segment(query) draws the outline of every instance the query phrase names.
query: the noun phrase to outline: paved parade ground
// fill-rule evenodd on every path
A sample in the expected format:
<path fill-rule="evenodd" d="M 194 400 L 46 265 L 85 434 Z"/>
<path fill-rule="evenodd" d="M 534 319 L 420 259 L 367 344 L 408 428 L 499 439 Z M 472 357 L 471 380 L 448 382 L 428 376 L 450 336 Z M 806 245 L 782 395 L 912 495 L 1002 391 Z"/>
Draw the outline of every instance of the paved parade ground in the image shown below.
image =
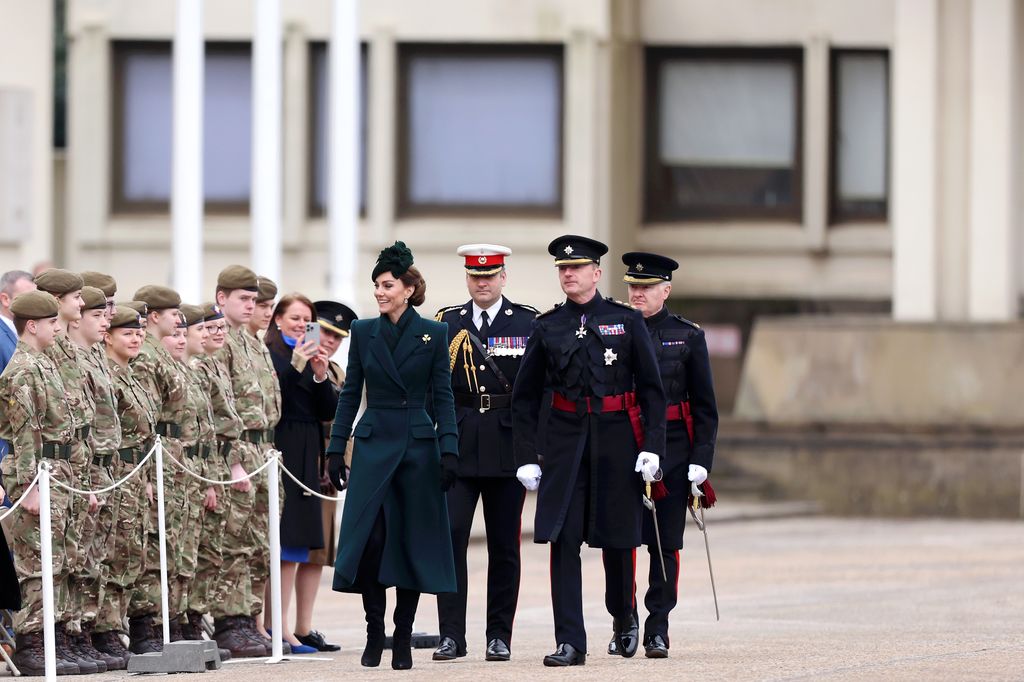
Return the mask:
<path fill-rule="evenodd" d="M 330 662 L 290 662 L 268 668 L 262 663 L 233 663 L 204 677 L 222 682 L 252 681 L 256 675 L 282 680 L 377 679 L 523 679 L 536 676 L 567 679 L 814 680 L 935 680 L 939 679 L 1024 680 L 1024 522 L 980 522 L 956 520 L 865 520 L 807 517 L 752 520 L 732 512 L 709 512 L 709 528 L 722 620 L 716 624 L 702 541 L 691 524 L 687 530 L 689 546 L 682 561 L 681 604 L 674 613 L 670 658 L 665 660 L 624 659 L 605 654 L 611 624 L 603 606 L 600 556 L 597 550 L 584 550 L 585 600 L 590 653 L 585 667 L 568 670 L 542 668 L 541 658 L 555 648 L 549 599 L 547 546 L 523 542 L 524 579 L 510 663 L 484 663 L 483 613 L 485 574 L 485 545 L 476 541 L 470 548 L 469 656 L 450 663 L 432 663 L 429 650 L 415 650 L 412 672 L 392 672 L 387 650 L 378 670 L 359 667 L 364 631 L 359 597 L 331 592 L 326 570 L 315 625 L 344 647 Z M 435 599 L 423 597 L 415 629 L 436 632 Z M 644 554 L 638 559 L 639 589 L 645 589 L 647 561 Z M 124 679 L 126 673 L 110 673 L 75 679 Z M 197 680 L 193 674 L 166 678 Z"/>

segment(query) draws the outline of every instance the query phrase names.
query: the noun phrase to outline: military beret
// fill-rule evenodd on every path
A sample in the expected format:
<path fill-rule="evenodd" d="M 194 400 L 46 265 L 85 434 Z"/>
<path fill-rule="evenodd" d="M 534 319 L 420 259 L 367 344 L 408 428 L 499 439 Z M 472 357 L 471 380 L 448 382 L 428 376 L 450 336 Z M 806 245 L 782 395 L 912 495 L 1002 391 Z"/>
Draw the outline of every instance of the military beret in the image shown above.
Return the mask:
<path fill-rule="evenodd" d="M 259 292 L 259 278 L 252 270 L 240 265 L 230 265 L 225 268 L 219 273 L 217 281 L 217 287 L 226 290 L 242 289 L 255 292 Z"/>
<path fill-rule="evenodd" d="M 155 311 L 179 307 L 181 303 L 181 299 L 178 293 L 171 288 L 158 285 L 147 285 L 136 291 L 133 297 L 133 300 L 141 301 L 147 304 L 149 311 Z"/>
<path fill-rule="evenodd" d="M 86 285 L 82 289 L 81 295 L 83 300 L 83 310 L 105 309 L 106 305 L 106 297 L 103 291 L 95 287 Z"/>
<path fill-rule="evenodd" d="M 180 311 L 184 318 L 187 326 L 192 326 L 203 322 L 205 318 L 203 307 L 187 304 L 182 304 L 180 307 Z"/>
<path fill-rule="evenodd" d="M 93 271 L 86 271 L 81 273 L 82 278 L 85 286 L 90 286 L 100 289 L 106 297 L 113 297 L 116 293 L 117 287 L 116 282 L 112 276 L 106 274 Z"/>
<path fill-rule="evenodd" d="M 204 321 L 211 321 L 219 319 L 223 319 L 224 315 L 220 307 L 216 303 L 208 302 L 203 304 Z"/>
<path fill-rule="evenodd" d="M 59 303 L 53 295 L 47 292 L 36 290 L 22 293 L 15 297 L 10 306 L 11 311 L 15 317 L 25 320 L 35 320 L 55 317 L 58 313 Z"/>
<path fill-rule="evenodd" d="M 126 305 L 119 304 L 115 308 L 114 314 L 110 324 L 110 329 L 119 328 L 142 329 L 142 315 L 136 310 Z"/>
<path fill-rule="evenodd" d="M 266 277 L 260 276 L 258 279 L 258 289 L 256 301 L 258 303 L 275 300 L 278 292 L 278 287 L 272 280 Z"/>
<path fill-rule="evenodd" d="M 122 302 L 117 304 L 119 306 L 124 306 L 132 309 L 142 316 L 148 315 L 149 307 L 144 301 L 133 300 L 131 301 Z"/>
<path fill-rule="evenodd" d="M 41 273 L 33 279 L 38 289 L 59 296 L 82 289 L 84 285 L 83 278 L 79 275 L 70 271 L 56 268 L 50 268 Z"/>

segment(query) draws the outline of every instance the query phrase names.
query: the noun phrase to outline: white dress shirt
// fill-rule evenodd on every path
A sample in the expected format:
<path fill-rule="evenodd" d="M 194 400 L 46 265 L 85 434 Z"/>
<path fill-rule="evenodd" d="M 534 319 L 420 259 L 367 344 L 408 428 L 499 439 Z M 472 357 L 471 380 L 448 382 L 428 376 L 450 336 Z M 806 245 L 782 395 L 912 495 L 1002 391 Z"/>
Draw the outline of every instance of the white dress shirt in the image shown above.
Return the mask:
<path fill-rule="evenodd" d="M 479 331 L 482 324 L 482 312 L 486 311 L 488 315 L 489 324 L 492 325 L 500 311 L 503 300 L 503 296 L 499 296 L 497 300 L 491 307 L 484 309 L 480 308 L 474 301 L 472 305 L 473 315 L 473 323 Z M 486 342 L 486 338 L 482 341 Z"/>

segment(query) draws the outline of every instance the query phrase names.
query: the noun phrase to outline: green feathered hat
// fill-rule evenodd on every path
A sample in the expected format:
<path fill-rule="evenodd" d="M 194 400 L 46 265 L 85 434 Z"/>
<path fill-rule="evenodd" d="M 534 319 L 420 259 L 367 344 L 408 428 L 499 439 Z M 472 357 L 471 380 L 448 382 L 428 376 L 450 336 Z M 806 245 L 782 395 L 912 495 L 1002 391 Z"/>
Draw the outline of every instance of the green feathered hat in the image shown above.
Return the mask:
<path fill-rule="evenodd" d="M 396 241 L 393 245 L 383 249 L 378 256 L 377 262 L 372 272 L 371 281 L 375 281 L 381 273 L 389 271 L 395 278 L 399 278 L 406 273 L 413 264 L 413 254 L 402 241 Z"/>

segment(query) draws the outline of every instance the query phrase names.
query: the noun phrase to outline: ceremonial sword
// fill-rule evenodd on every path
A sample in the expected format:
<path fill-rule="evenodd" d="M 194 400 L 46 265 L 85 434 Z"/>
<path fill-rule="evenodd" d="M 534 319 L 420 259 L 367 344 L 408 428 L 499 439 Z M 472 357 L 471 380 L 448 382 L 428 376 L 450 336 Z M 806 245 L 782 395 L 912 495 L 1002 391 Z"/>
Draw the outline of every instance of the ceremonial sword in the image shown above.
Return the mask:
<path fill-rule="evenodd" d="M 664 581 L 667 583 L 667 574 L 664 559 L 656 509 L 654 501 L 651 495 L 651 483 L 646 481 L 646 491 L 643 497 L 643 504 L 651 511 L 652 515 L 655 535 L 657 546 L 658 554 L 661 564 L 661 569 Z M 662 472 L 659 470 L 659 474 Z"/>
<path fill-rule="evenodd" d="M 716 621 L 720 621 L 720 617 L 714 578 L 710 554 L 706 524 L 704 520 L 704 510 L 699 501 L 701 494 L 693 496 L 693 503 L 687 507 L 696 524 L 703 534 L 705 545 L 711 583 L 716 613 Z M 700 518 L 698 519 L 696 511 L 699 507 L 700 513 Z"/>

